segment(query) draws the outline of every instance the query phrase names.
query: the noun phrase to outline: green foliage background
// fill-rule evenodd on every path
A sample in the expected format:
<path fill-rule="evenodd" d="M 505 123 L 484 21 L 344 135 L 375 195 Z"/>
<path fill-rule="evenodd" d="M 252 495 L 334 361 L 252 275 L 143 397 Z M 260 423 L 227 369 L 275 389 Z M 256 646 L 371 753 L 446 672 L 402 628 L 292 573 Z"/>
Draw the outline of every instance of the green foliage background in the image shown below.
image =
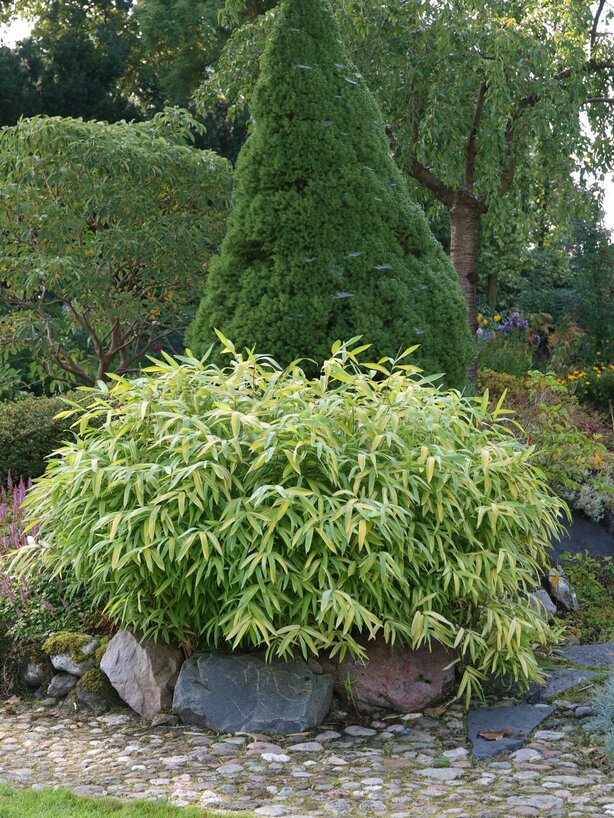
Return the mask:
<path fill-rule="evenodd" d="M 334 340 L 360 334 L 374 344 L 375 355 L 393 355 L 410 343 L 421 343 L 417 359 L 429 372 L 445 372 L 450 383 L 462 384 L 472 349 L 464 303 L 453 267 L 429 230 L 422 209 L 410 200 L 404 179 L 392 160 L 381 115 L 365 84 L 343 50 L 338 27 L 327 0 L 303 0 L 283 4 L 268 43 L 252 105 L 253 131 L 240 155 L 237 167 L 235 204 L 220 255 L 212 262 L 203 302 L 188 336 L 189 346 L 201 353 L 214 341 L 213 328 L 219 328 L 240 346 L 258 346 L 283 363 L 304 355 L 322 361 Z"/>
<path fill-rule="evenodd" d="M 8 308 L 0 317 L 0 357 L 26 347 L 30 354 L 44 364 L 48 373 L 91 385 L 110 371 L 128 372 L 156 343 L 174 349 L 194 315 L 208 258 L 219 248 L 232 187 L 230 163 L 209 151 L 195 150 L 190 143 L 195 122 L 186 111 L 170 108 L 147 123 L 106 123 L 57 118 L 37 117 L 0 130 L 0 232 L 2 239 L 0 246 L 0 299 Z"/>
<path fill-rule="evenodd" d="M 57 414 L 66 409 L 66 404 L 59 398 L 30 397 L 14 402 L 4 402 L 0 404 L 0 484 L 5 485 L 9 473 L 17 480 L 21 478 L 36 478 L 44 472 L 49 455 L 67 439 L 72 437 L 70 423 L 65 419 L 56 418 Z"/>

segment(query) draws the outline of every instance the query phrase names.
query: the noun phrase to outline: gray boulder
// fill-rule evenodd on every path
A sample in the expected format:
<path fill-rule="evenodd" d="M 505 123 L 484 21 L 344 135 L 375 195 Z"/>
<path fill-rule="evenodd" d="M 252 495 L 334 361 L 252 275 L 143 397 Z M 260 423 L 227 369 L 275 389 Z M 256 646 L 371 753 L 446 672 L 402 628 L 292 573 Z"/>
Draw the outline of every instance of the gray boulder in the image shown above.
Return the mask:
<path fill-rule="evenodd" d="M 144 718 L 151 720 L 161 712 L 171 707 L 173 690 L 183 659 L 183 654 L 178 648 L 157 644 L 150 640 L 143 640 L 126 630 L 122 630 L 115 635 L 109 644 L 100 663 L 100 667 L 123 701 Z"/>
<path fill-rule="evenodd" d="M 295 733 L 311 729 L 323 721 L 331 705 L 333 690 L 333 675 L 323 673 L 316 662 L 307 663 L 297 659 L 286 661 L 276 660 L 270 664 L 265 663 L 264 654 L 208 654 L 195 654 L 183 664 L 175 690 L 173 701 L 173 711 L 186 724 L 199 725 L 221 732 L 234 733 L 243 731 L 273 733 Z"/>
<path fill-rule="evenodd" d="M 560 565 L 549 570 L 546 580 L 550 596 L 559 603 L 560 603 L 565 610 L 570 611 L 574 611 L 578 609 L 578 604 L 576 595 L 571 587 L 568 579 Z"/>
<path fill-rule="evenodd" d="M 95 666 L 94 653 L 100 644 L 98 639 L 77 634 L 59 634 L 56 639 L 61 645 L 61 641 L 74 636 L 74 645 L 70 651 L 50 651 L 50 660 L 54 669 L 80 677 Z M 44 644 L 48 646 L 53 645 L 54 637 L 52 637 Z"/>
<path fill-rule="evenodd" d="M 91 711 L 96 714 L 104 713 L 120 703 L 119 696 L 104 673 L 97 668 L 93 668 L 86 673 L 79 679 L 75 689 L 75 693 L 76 701 L 84 708 Z"/>
<path fill-rule="evenodd" d="M 39 687 L 44 684 L 49 682 L 52 673 L 48 662 L 36 661 L 31 659 L 28 663 L 24 675 L 24 681 L 31 687 Z"/>
<path fill-rule="evenodd" d="M 550 619 L 555 615 L 557 610 L 555 605 L 547 591 L 543 589 L 541 589 L 528 595 L 528 601 L 532 608 L 537 612 L 542 614 L 546 619 Z"/>
<path fill-rule="evenodd" d="M 78 681 L 77 677 L 68 673 L 57 673 L 52 679 L 47 689 L 47 696 L 54 699 L 64 698 L 76 685 Z"/>

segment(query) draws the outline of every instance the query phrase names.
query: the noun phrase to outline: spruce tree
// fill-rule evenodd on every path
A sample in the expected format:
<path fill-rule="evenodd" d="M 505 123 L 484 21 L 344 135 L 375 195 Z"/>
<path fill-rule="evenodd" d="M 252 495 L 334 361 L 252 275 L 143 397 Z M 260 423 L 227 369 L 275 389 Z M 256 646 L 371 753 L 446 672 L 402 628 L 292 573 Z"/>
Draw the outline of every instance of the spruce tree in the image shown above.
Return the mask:
<path fill-rule="evenodd" d="M 346 56 L 329 0 L 284 0 L 265 52 L 252 104 L 253 129 L 237 161 L 235 201 L 220 254 L 211 265 L 202 303 L 186 340 L 194 352 L 202 353 L 215 341 L 214 328 L 218 328 L 239 347 L 253 347 L 285 364 L 298 357 L 325 359 L 333 342 L 360 335 L 373 346 L 370 356 L 394 355 L 411 344 L 421 344 L 414 360 L 428 372 L 445 372 L 447 383 L 462 384 L 472 348 L 464 300 L 452 265 L 428 227 L 423 211 L 410 197 L 403 177 L 392 159 L 381 114 L 363 80 Z"/>

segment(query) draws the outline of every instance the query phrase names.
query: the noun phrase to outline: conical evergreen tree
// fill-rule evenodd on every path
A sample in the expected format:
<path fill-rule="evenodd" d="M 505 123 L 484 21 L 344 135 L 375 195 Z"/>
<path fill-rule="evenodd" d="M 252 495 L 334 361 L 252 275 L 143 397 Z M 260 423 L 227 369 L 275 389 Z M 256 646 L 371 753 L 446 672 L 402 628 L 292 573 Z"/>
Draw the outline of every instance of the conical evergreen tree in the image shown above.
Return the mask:
<path fill-rule="evenodd" d="M 414 342 L 421 345 L 415 360 L 428 372 L 445 372 L 448 383 L 462 384 L 472 348 L 464 301 L 451 263 L 430 232 L 422 209 L 410 199 L 403 177 L 391 157 L 381 114 L 365 83 L 347 59 L 329 0 L 284 0 L 266 50 L 252 104 L 253 131 L 242 150 L 237 163 L 235 201 L 220 254 L 211 264 L 204 299 L 186 340 L 194 352 L 203 352 L 215 339 L 213 328 L 218 328 L 239 347 L 252 346 L 286 364 L 297 357 L 326 358 L 334 341 L 360 335 L 374 346 L 371 355 L 394 355 Z"/>

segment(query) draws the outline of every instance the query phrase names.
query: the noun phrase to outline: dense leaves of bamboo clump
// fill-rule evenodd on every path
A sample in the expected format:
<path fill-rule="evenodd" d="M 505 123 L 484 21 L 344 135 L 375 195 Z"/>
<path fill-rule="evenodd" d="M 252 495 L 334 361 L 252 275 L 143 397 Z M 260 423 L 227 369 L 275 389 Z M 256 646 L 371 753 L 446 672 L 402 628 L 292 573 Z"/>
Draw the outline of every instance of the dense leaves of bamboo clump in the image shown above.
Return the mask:
<path fill-rule="evenodd" d="M 458 649 L 464 668 L 461 690 L 473 692 L 485 673 L 509 674 L 523 682 L 537 676 L 533 645 L 549 641 L 549 626 L 526 602 L 526 592 L 533 588 L 561 508 L 532 461 L 532 451 L 509 435 L 485 399 L 467 398 L 435 388 L 404 360 L 359 365 L 358 353 L 338 344 L 316 380 L 295 366 L 283 371 L 267 357 L 234 354 L 225 369 L 188 357 L 157 362 L 147 376 L 88 391 L 88 406 L 76 424 L 81 437 L 63 449 L 25 501 L 40 527 L 38 543 L 20 553 L 38 561 L 78 589 L 84 584 L 115 621 L 164 640 L 177 640 L 192 646 L 240 649 L 267 647 L 271 655 L 362 653 L 356 637 L 366 634 L 416 646 L 433 640 Z"/>
<path fill-rule="evenodd" d="M 253 131 L 237 160 L 235 202 L 219 257 L 212 262 L 200 310 L 187 338 L 192 349 L 201 354 L 215 339 L 213 331 L 217 327 L 236 342 L 238 348 L 255 346 L 285 364 L 302 355 L 323 362 L 334 340 L 360 334 L 372 343 L 377 355 L 395 355 L 411 343 L 421 343 L 416 359 L 429 372 L 445 372 L 449 383 L 461 385 L 472 349 L 464 301 L 451 263 L 430 232 L 422 209 L 410 199 L 404 178 L 391 157 L 382 117 L 365 83 L 347 57 L 328 0 L 289 0 L 283 3 L 263 57 L 262 69 L 252 103 Z"/>

